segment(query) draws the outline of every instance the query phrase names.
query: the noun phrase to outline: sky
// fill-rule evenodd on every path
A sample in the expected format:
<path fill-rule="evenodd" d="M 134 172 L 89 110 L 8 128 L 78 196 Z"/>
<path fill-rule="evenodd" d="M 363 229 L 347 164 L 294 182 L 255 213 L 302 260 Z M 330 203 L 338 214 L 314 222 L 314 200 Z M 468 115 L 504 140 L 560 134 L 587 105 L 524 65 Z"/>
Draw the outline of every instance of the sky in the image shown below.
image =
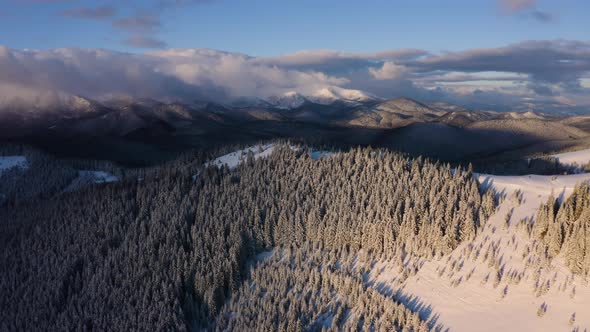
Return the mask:
<path fill-rule="evenodd" d="M 542 104 L 554 107 L 585 107 L 590 105 L 590 24 L 587 20 L 590 3 L 586 0 L 242 0 L 0 0 L 0 99 L 0 103 L 53 91 L 97 98 L 119 94 L 146 97 L 177 99 L 203 98 L 224 99 L 248 95 L 264 98 L 292 91 L 307 93 L 328 86 L 362 90 L 385 98 L 403 96 L 429 100 L 442 100 L 473 107 L 535 108 Z"/>

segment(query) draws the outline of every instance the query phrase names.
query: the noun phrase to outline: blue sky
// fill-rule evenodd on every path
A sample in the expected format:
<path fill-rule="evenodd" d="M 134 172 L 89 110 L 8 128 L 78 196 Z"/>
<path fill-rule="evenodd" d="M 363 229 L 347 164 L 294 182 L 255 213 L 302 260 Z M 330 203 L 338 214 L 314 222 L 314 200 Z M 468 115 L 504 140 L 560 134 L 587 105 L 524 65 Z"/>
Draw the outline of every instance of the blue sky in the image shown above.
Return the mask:
<path fill-rule="evenodd" d="M 496 0 L 368 0 L 196 0 L 101 1 L 17 0 L 1 0 L 0 43 L 15 48 L 50 48 L 69 47 L 102 48 L 134 52 L 143 50 L 124 41 L 131 35 L 148 36 L 162 42 L 160 47 L 181 48 L 210 48 L 245 53 L 258 56 L 278 55 L 306 49 L 333 49 L 352 52 L 367 52 L 396 48 L 418 48 L 436 52 L 500 46 L 525 40 L 544 40 L 555 39 L 586 40 L 588 31 L 587 15 L 590 11 L 590 2 L 582 0 L 517 1 L 529 6 L 522 10 L 511 8 Z M 159 20 L 159 25 L 147 31 L 130 31 L 112 26 L 114 19 L 150 14 Z M 64 12 L 84 8 L 94 8 L 107 7 L 114 9 L 112 15 L 93 19 L 64 15 Z M 549 23 L 536 19 L 528 12 L 536 10 L 552 15 Z"/>
<path fill-rule="evenodd" d="M 590 109 L 590 45 L 588 16 L 590 5 L 588 0 L 143 0 L 0 0 L 0 104 L 17 98 L 34 100 L 48 91 L 102 98 L 115 95 L 188 100 L 203 98 L 222 100 L 245 96 L 269 97 L 294 92 L 309 94 L 327 88 L 359 90 L 385 98 L 405 96 L 428 101 L 446 101 L 473 108 L 520 110 Z"/>

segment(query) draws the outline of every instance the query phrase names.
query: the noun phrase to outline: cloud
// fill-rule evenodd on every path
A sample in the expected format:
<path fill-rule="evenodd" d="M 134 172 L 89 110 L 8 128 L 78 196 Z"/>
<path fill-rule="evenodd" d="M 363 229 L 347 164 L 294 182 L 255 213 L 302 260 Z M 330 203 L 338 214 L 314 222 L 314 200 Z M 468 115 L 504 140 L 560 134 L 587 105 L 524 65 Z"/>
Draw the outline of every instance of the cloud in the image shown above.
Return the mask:
<path fill-rule="evenodd" d="M 536 9 L 530 12 L 530 16 L 538 21 L 543 22 L 552 22 L 557 20 L 557 19 L 556 15 L 543 11 Z"/>
<path fill-rule="evenodd" d="M 214 1 L 215 0 L 158 0 L 157 5 L 161 8 L 170 8 L 186 6 L 190 5 L 206 3 Z"/>
<path fill-rule="evenodd" d="M 132 36 L 125 40 L 125 43 L 131 46 L 138 48 L 164 48 L 168 45 L 165 42 L 151 37 L 146 36 L 134 35 L 136 36 Z"/>
<path fill-rule="evenodd" d="M 380 69 L 370 68 L 369 69 L 370 74 L 377 80 L 387 80 L 398 79 L 404 76 L 407 72 L 407 68 L 396 64 L 393 62 L 389 61 L 384 63 Z"/>
<path fill-rule="evenodd" d="M 96 98 L 122 94 L 137 97 L 191 101 L 198 99 L 225 101 L 229 98 L 243 96 L 267 97 L 291 91 L 310 94 L 322 88 L 332 86 L 362 90 L 386 98 L 404 96 L 431 101 L 447 101 L 474 107 L 511 108 L 531 100 L 558 102 L 566 99 L 581 105 L 589 100 L 590 89 L 586 81 L 590 75 L 590 42 L 557 40 L 553 41 L 528 41 L 495 48 L 475 49 L 437 54 L 419 50 L 394 50 L 372 53 L 350 53 L 326 50 L 305 51 L 274 57 L 254 57 L 244 54 L 205 49 L 166 49 L 137 54 L 87 49 L 19 50 L 0 47 L 0 101 L 15 96 L 15 87 L 22 87 L 23 96 L 32 95 L 32 91 L 53 91 Z M 140 48 L 164 48 L 165 43 L 148 35 L 136 34 L 126 41 L 133 46 Z"/>
<path fill-rule="evenodd" d="M 23 0 L 24 2 L 35 3 L 59 3 L 70 2 L 73 0 Z"/>
<path fill-rule="evenodd" d="M 535 80 L 554 83 L 561 83 L 578 80 L 582 74 L 590 70 L 590 42 L 557 40 L 555 41 L 528 41 L 497 48 L 475 49 L 458 52 L 454 52 L 401 62 L 402 65 L 409 66 L 420 72 L 453 71 L 472 73 L 489 71 L 494 72 L 505 72 L 526 74 Z"/>
<path fill-rule="evenodd" d="M 515 13 L 534 8 L 536 7 L 536 0 L 500 0 L 500 4 L 502 8 L 506 11 L 510 12 Z"/>
<path fill-rule="evenodd" d="M 65 17 L 101 20 L 109 22 L 115 28 L 129 33 L 126 39 L 122 40 L 122 44 L 138 48 L 162 48 L 167 46 L 166 42 L 158 39 L 155 35 L 163 28 L 162 17 L 163 13 L 175 10 L 180 10 L 184 7 L 211 2 L 215 0 L 151 0 L 138 2 L 105 0 L 110 5 L 105 5 L 97 7 L 75 7 L 59 11 L 58 15 Z M 36 3 L 55 3 L 68 2 L 72 0 L 21 0 Z M 128 13 L 130 9 L 135 11 L 133 15 L 117 16 L 117 12 Z"/>
<path fill-rule="evenodd" d="M 389 50 L 371 53 L 351 53 L 332 50 L 309 50 L 301 51 L 276 57 L 264 57 L 256 58 L 252 60 L 255 63 L 278 66 L 288 68 L 295 68 L 301 70 L 315 70 L 335 74 L 349 73 L 356 70 L 367 70 L 367 62 L 373 62 L 373 65 L 381 65 L 383 61 L 405 60 L 414 59 L 429 54 L 429 53 L 423 50 L 413 49 L 401 49 L 397 50 Z"/>
<path fill-rule="evenodd" d="M 531 18 L 540 22 L 545 23 L 553 22 L 557 20 L 557 16 L 549 12 L 538 9 L 537 0 L 499 0 L 499 4 L 502 11 L 506 14 L 513 15 L 517 14 L 525 18 Z"/>
<path fill-rule="evenodd" d="M 131 16 L 117 19 L 113 21 L 113 26 L 117 28 L 135 32 L 152 32 L 160 28 L 162 24 L 159 16 L 155 14 L 147 12 L 142 12 Z"/>
<path fill-rule="evenodd" d="M 59 15 L 64 16 L 77 18 L 94 19 L 100 20 L 103 19 L 107 19 L 113 17 L 116 13 L 115 7 L 104 5 L 106 6 L 95 7 L 97 8 L 83 7 L 75 8 L 59 12 Z"/>
<path fill-rule="evenodd" d="M 294 90 L 304 93 L 310 93 L 322 87 L 334 85 L 342 85 L 348 82 L 346 78 L 331 76 L 323 72 L 307 70 L 296 70 L 258 62 L 255 58 L 241 54 L 205 49 L 173 49 L 169 50 L 149 52 L 148 54 L 166 60 L 158 70 L 171 76 L 176 77 L 189 84 L 200 86 L 211 84 L 225 88 L 231 96 L 255 96 L 264 97 L 289 91 Z"/>

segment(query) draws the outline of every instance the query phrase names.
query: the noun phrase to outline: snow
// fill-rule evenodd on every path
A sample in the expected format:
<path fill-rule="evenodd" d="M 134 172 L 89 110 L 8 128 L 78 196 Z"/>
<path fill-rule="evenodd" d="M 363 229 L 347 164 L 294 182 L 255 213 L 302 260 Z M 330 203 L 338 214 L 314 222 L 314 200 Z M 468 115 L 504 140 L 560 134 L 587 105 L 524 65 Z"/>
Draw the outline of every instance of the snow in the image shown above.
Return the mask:
<path fill-rule="evenodd" d="M 28 169 L 28 162 L 25 156 L 0 156 L 0 174 L 1 176 L 2 172 L 16 167 L 24 169 Z"/>
<path fill-rule="evenodd" d="M 276 146 L 273 142 L 269 144 L 252 146 L 226 154 L 204 164 L 204 166 L 215 166 L 219 167 L 226 166 L 231 169 L 234 169 L 247 159 L 248 153 L 252 152 L 254 159 L 265 158 L 273 152 Z M 335 155 L 336 152 L 309 149 L 307 152 L 313 160 L 318 160 L 324 158 L 328 158 Z M 298 150 L 299 148 L 295 146 L 290 146 L 291 149 Z M 197 180 L 198 174 L 192 176 L 193 180 Z"/>
<path fill-rule="evenodd" d="M 299 107 L 303 105 L 308 100 L 304 96 L 294 91 L 290 91 L 278 96 L 273 96 L 268 98 L 267 102 L 276 107 L 280 109 L 294 109 Z"/>
<path fill-rule="evenodd" d="M 324 158 L 329 158 L 335 155 L 336 154 L 335 152 L 318 150 L 311 150 L 307 152 L 309 153 L 309 154 L 313 160 L 318 160 Z"/>
<path fill-rule="evenodd" d="M 377 100 L 381 100 L 378 97 L 359 90 L 348 89 L 332 86 L 324 87 L 311 93 L 303 95 L 295 91 L 290 91 L 281 95 L 269 97 L 267 102 L 278 108 L 285 109 L 294 109 L 299 107 L 308 101 L 319 104 L 325 105 L 329 105 L 337 101 L 341 101 L 355 105 L 359 103 Z"/>
<path fill-rule="evenodd" d="M 346 89 L 332 86 L 323 88 L 306 97 L 310 100 L 316 103 L 323 104 L 330 104 L 336 101 L 357 102 L 365 102 L 378 99 L 376 97 L 362 91 L 358 90 Z"/>
<path fill-rule="evenodd" d="M 476 175 L 482 186 L 493 186 L 505 199 L 494 214 L 472 242 L 461 245 L 447 256 L 424 263 L 417 274 L 403 281 L 399 277 L 399 270 L 394 264 L 383 262 L 376 264 L 369 274 L 369 283 L 385 294 L 394 297 L 420 312 L 422 317 L 431 320 L 433 326 L 441 330 L 461 331 L 571 331 L 578 326 L 582 330 L 590 327 L 590 286 L 577 277 L 568 282 L 571 275 L 565 266 L 561 255 L 554 259 L 551 265 L 543 270 L 541 282 L 550 281 L 552 285 L 547 293 L 540 295 L 535 294 L 534 266 L 528 268 L 525 263 L 531 255 L 527 254 L 526 248 L 533 243 L 529 236 L 517 225 L 520 220 L 534 218 L 540 204 L 545 202 L 551 194 L 564 199 L 570 195 L 578 182 L 590 180 L 590 174 L 551 176 L 528 175 L 522 176 L 500 176 L 482 174 Z M 493 280 L 498 267 L 483 261 L 484 252 L 492 243 L 498 246 L 498 255 L 505 270 L 503 279 L 495 288 Z M 511 273 L 523 274 L 520 283 L 510 282 L 506 276 Z M 536 314 L 543 302 L 549 307 L 547 311 L 541 318 Z M 521 203 L 512 197 L 515 190 L 521 190 L 523 194 Z M 570 326 L 569 320 L 575 312 L 576 322 Z M 510 222 L 506 225 L 506 215 L 512 210 Z M 473 254 L 481 246 L 481 257 Z M 461 268 L 451 268 L 453 261 Z M 575 297 L 570 297 L 575 286 Z M 467 250 L 471 244 L 476 250 Z M 489 274 L 489 280 L 484 281 Z"/>
<path fill-rule="evenodd" d="M 272 144 L 258 145 L 252 146 L 247 148 L 235 151 L 217 158 L 215 160 L 205 163 L 205 166 L 215 166 L 219 167 L 226 166 L 231 169 L 235 168 L 248 158 L 250 151 L 255 159 L 268 157 L 274 150 L 276 144 Z"/>
<path fill-rule="evenodd" d="M 551 155 L 557 158 L 561 164 L 573 166 L 582 166 L 588 164 L 590 161 L 590 149 L 586 149 L 582 150 L 557 154 Z"/>
<path fill-rule="evenodd" d="M 89 171 L 81 170 L 83 171 L 79 171 L 79 176 L 92 178 L 94 183 L 98 184 L 116 182 L 120 180 L 115 176 L 109 173 L 102 171 Z"/>
<path fill-rule="evenodd" d="M 96 184 L 101 184 L 117 182 L 119 181 L 119 178 L 107 172 L 102 171 L 88 170 L 78 170 L 78 177 L 71 182 L 64 190 L 64 192 L 70 192 L 74 191 L 79 190 L 84 187 Z"/>
<path fill-rule="evenodd" d="M 521 190 L 530 196 L 529 201 L 527 205 L 534 210 L 553 193 L 555 197 L 562 199 L 570 195 L 577 183 L 590 179 L 590 174 L 560 175 L 547 176 L 537 175 L 511 176 L 503 176 L 480 174 L 482 175 L 476 175 L 483 188 L 486 189 L 491 186 L 498 192 L 510 195 L 516 190 Z M 536 198 L 543 198 L 544 200 L 540 201 Z"/>

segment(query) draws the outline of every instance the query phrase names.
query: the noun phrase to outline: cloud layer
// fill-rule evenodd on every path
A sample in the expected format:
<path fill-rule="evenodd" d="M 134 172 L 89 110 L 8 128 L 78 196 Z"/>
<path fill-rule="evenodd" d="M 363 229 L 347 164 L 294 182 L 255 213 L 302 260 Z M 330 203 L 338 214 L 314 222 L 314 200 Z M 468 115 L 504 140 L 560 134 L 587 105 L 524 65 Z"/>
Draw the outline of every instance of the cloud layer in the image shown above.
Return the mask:
<path fill-rule="evenodd" d="M 173 49 L 134 54 L 92 49 L 18 50 L 0 47 L 0 104 L 16 98 L 33 100 L 39 96 L 47 95 L 48 91 L 98 98 L 120 95 L 189 101 L 200 99 L 222 101 L 241 96 L 269 97 L 291 91 L 310 94 L 322 88 L 332 86 L 362 90 L 385 98 L 403 96 L 429 100 L 444 100 L 472 107 L 513 108 L 540 102 L 584 106 L 589 106 L 590 42 L 556 40 L 552 41 L 529 41 L 497 48 L 477 49 L 433 55 L 423 50 L 407 49 L 359 54 L 326 50 L 304 51 L 277 57 L 252 57 L 247 55 L 207 49 Z M 127 41 L 138 46 L 165 47 L 158 41 L 139 35 Z"/>

